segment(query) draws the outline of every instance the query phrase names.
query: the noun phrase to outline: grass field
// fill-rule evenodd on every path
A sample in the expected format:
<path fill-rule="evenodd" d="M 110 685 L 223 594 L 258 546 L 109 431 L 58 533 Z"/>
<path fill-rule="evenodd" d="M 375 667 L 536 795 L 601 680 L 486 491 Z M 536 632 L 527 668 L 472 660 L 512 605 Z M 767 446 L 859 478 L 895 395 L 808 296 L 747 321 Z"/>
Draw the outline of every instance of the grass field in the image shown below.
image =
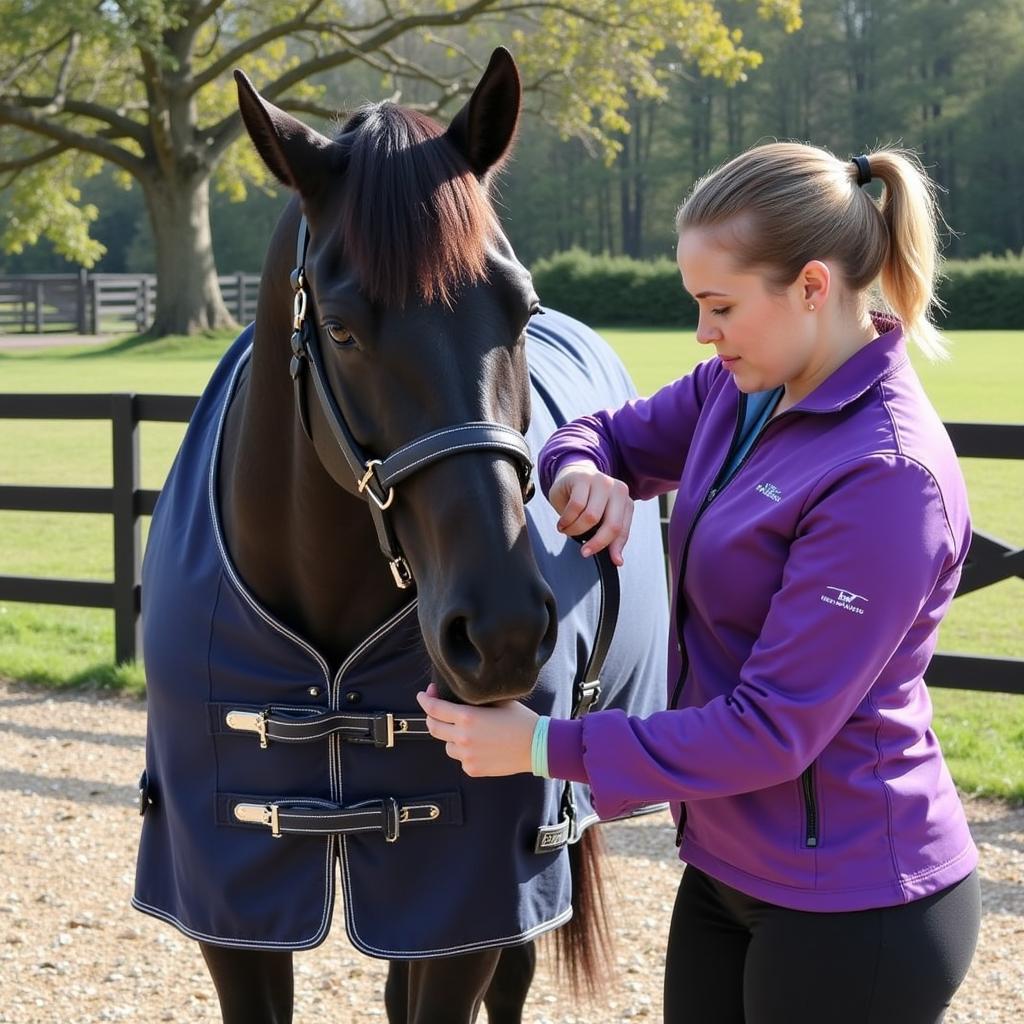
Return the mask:
<path fill-rule="evenodd" d="M 130 340 L 106 346 L 0 353 L 0 392 L 98 392 L 123 391 L 198 394 L 229 337 L 221 335 L 196 339 L 170 339 L 143 346 Z M 93 685 L 142 690 L 141 667 L 112 664 L 112 613 L 97 610 L 0 603 L 0 675 L 58 686 Z M 1024 698 L 935 689 L 936 727 L 959 785 L 965 790 L 1024 799 Z M 928 392 L 945 420 L 1008 422 L 1024 421 L 1024 332 L 953 332 L 953 357 L 945 364 L 915 360 Z M 111 479 L 110 426 L 104 423 L 0 420 L 0 483 L 109 486 Z M 7 574 L 109 579 L 112 574 L 111 520 L 109 516 L 0 512 L 0 571 Z M 945 650 L 1024 657 L 1024 580 L 1011 580 L 957 600 L 943 627 L 940 647 Z M 983 531 L 1016 546 L 1024 545 L 1024 462 L 963 460 L 975 523 Z M 693 341 L 692 332 L 610 328 L 602 332 L 622 356 L 644 394 L 711 354 Z M 184 427 L 170 424 L 141 425 L 143 487 L 161 486 Z"/>

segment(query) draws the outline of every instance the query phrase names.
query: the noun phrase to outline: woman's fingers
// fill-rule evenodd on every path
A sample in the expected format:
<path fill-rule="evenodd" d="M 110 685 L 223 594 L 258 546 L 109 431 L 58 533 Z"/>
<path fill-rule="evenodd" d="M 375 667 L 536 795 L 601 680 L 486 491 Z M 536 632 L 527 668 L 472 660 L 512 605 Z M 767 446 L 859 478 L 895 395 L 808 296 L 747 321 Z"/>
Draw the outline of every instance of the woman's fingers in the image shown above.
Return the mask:
<path fill-rule="evenodd" d="M 622 565 L 622 550 L 628 537 L 632 516 L 633 503 L 624 484 L 619 481 L 614 481 L 601 518 L 601 524 L 595 534 L 584 543 L 580 553 L 588 557 L 608 547 L 613 561 L 616 565 Z"/>
<path fill-rule="evenodd" d="M 530 771 L 531 764 L 530 755 L 533 731 L 537 718 L 536 713 L 515 701 L 508 701 L 486 707 L 475 707 L 451 703 L 422 692 L 417 695 L 417 700 L 427 715 L 427 727 L 431 735 L 444 743 L 447 755 L 461 763 L 466 774 L 472 776 L 498 776 Z"/>
<path fill-rule="evenodd" d="M 614 564 L 621 567 L 624 563 L 624 548 L 629 536 L 633 516 L 634 504 L 630 499 L 626 505 L 623 525 L 618 536 L 610 545 L 610 556 Z"/>
<path fill-rule="evenodd" d="M 560 472 L 549 493 L 549 502 L 561 514 L 556 527 L 567 536 L 578 537 L 597 528 L 593 536 L 586 541 L 581 549 L 583 556 L 590 556 L 610 546 L 613 563 L 623 565 L 623 549 L 629 534 L 633 511 L 633 503 L 626 486 L 623 482 L 601 472 L 591 463 L 571 465 Z"/>
<path fill-rule="evenodd" d="M 600 494 L 595 494 L 592 487 L 592 481 L 586 476 L 574 474 L 573 478 L 566 482 L 569 486 L 569 493 L 557 524 L 558 529 L 571 537 L 587 531 L 598 522 L 603 506 Z"/>
<path fill-rule="evenodd" d="M 428 728 L 432 723 L 442 725 L 454 725 L 460 722 L 471 709 L 465 706 L 446 701 L 436 696 L 437 690 L 435 684 L 431 683 L 426 692 L 417 693 L 417 701 L 428 716 Z"/>

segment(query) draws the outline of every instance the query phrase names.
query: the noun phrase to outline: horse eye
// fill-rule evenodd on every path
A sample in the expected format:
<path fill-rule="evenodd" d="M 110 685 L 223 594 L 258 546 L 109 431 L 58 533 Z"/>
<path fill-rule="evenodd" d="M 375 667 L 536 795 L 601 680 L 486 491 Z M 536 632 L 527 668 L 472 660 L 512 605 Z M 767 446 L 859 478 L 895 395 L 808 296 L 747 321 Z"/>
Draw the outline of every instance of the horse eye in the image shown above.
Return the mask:
<path fill-rule="evenodd" d="M 325 330 L 333 342 L 340 346 L 351 345 L 354 341 L 352 334 L 343 326 L 336 322 L 326 322 L 324 325 Z"/>

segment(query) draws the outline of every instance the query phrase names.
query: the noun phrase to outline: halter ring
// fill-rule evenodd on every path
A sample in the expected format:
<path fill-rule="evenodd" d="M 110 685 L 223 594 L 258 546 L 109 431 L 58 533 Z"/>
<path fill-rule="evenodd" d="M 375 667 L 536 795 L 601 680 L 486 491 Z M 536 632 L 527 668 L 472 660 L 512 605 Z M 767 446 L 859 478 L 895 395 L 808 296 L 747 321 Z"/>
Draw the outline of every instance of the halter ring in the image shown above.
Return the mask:
<path fill-rule="evenodd" d="M 301 329 L 306 314 L 307 302 L 307 297 L 305 289 L 301 285 L 295 292 L 293 303 L 293 329 L 297 330 Z"/>
<path fill-rule="evenodd" d="M 393 502 L 395 494 L 393 487 L 389 488 L 387 499 L 382 503 L 372 489 L 368 490 L 369 481 L 374 477 L 374 467 L 382 464 L 382 461 L 378 459 L 372 459 L 367 461 L 366 466 L 366 471 L 357 484 L 357 489 L 360 494 L 366 492 L 381 511 L 388 509 Z"/>

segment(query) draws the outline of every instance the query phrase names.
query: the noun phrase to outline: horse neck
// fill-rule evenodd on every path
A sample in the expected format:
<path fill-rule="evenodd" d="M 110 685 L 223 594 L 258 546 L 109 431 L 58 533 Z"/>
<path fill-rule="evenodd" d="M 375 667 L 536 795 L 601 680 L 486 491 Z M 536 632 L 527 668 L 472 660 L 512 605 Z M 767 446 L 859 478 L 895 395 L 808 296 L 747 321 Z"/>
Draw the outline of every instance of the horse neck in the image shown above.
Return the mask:
<path fill-rule="evenodd" d="M 366 504 L 347 493 L 327 475 L 299 424 L 288 369 L 291 295 L 287 285 L 291 254 L 275 261 L 273 242 L 263 275 L 251 362 L 232 402 L 225 425 L 219 476 L 220 506 L 226 542 L 236 568 L 250 590 L 282 622 L 311 642 L 335 668 L 364 637 L 409 600 L 409 594 L 397 591 L 380 549 Z"/>

